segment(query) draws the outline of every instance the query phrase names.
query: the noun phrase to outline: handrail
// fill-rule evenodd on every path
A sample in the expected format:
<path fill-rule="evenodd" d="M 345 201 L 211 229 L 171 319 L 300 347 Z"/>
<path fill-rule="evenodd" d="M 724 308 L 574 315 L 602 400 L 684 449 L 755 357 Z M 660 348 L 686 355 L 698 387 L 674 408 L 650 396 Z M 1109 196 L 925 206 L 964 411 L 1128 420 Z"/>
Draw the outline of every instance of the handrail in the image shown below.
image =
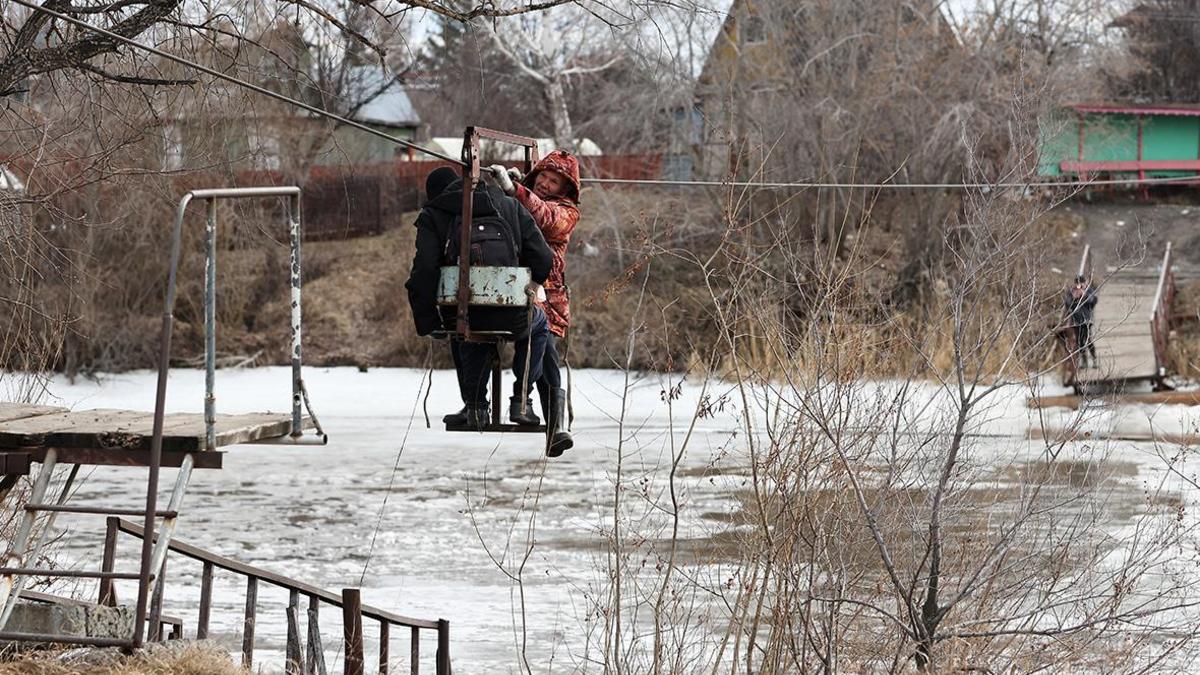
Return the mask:
<path fill-rule="evenodd" d="M 312 585 L 260 568 L 236 561 L 173 538 L 169 544 L 169 549 L 195 560 L 211 564 L 216 568 L 255 578 L 280 587 L 310 596 L 315 596 L 324 601 L 339 607 L 343 607 L 343 600 L 340 595 Z M 408 617 L 366 605 L 362 605 L 362 614 L 368 618 L 406 627 L 437 630 L 439 626 L 438 620 L 424 620 Z M 118 524 L 119 531 L 141 538 L 144 534 L 144 528 L 136 523 L 120 518 Z M 153 537 L 157 539 L 157 532 Z"/>
<path fill-rule="evenodd" d="M 1170 327 L 1170 308 L 1173 303 L 1175 288 L 1175 280 L 1172 268 L 1173 256 L 1172 243 L 1168 242 L 1161 267 L 1150 318 L 1157 376 L 1162 377 L 1166 375 L 1166 361 L 1167 343 Z"/>

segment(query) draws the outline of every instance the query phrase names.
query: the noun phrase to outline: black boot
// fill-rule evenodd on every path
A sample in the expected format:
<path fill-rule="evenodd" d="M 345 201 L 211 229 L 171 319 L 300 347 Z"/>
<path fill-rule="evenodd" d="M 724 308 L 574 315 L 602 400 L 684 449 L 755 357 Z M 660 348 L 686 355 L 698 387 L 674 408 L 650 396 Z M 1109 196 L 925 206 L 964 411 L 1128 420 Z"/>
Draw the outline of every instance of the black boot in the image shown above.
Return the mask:
<path fill-rule="evenodd" d="M 445 416 L 443 420 L 447 427 L 481 429 L 490 423 L 490 406 L 486 401 L 479 404 L 468 404 L 457 413 Z"/>
<path fill-rule="evenodd" d="M 531 399 L 526 399 L 525 404 L 525 413 L 521 412 L 522 403 L 519 397 L 515 396 L 510 398 L 509 420 L 520 426 L 537 426 L 541 424 L 540 418 L 533 412 Z"/>
<path fill-rule="evenodd" d="M 557 387 L 551 392 L 552 405 L 551 409 L 552 413 L 549 417 L 547 435 L 548 439 L 547 456 L 552 457 L 559 457 L 567 450 L 573 448 L 573 438 L 566 428 L 567 400 L 566 390 Z"/>

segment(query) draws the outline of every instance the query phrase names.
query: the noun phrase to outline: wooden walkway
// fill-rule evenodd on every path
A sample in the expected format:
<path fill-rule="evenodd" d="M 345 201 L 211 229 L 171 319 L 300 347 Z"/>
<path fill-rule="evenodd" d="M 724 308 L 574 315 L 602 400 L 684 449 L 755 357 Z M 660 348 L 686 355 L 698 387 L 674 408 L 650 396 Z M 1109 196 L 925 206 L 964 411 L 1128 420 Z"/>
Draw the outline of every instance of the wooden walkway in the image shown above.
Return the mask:
<path fill-rule="evenodd" d="M 1151 380 L 1158 378 L 1152 322 L 1157 283 L 1157 277 L 1138 270 L 1117 273 L 1099 288 L 1099 301 L 1095 310 L 1094 338 L 1099 365 L 1078 370 L 1074 382 L 1079 385 L 1125 381 Z"/>
<path fill-rule="evenodd" d="M 60 463 L 139 466 L 148 465 L 153 429 L 153 413 L 111 409 L 72 411 L 58 407 L 8 403 L 0 403 L 0 473 L 28 473 L 28 462 L 39 462 L 49 448 L 55 448 Z M 223 452 L 205 452 L 205 423 L 203 414 L 167 414 L 164 420 L 162 466 L 179 466 L 185 454 L 194 453 L 195 468 L 221 468 Z M 291 416 L 287 414 L 259 414 L 217 415 L 215 427 L 217 447 L 281 438 L 291 434 Z"/>

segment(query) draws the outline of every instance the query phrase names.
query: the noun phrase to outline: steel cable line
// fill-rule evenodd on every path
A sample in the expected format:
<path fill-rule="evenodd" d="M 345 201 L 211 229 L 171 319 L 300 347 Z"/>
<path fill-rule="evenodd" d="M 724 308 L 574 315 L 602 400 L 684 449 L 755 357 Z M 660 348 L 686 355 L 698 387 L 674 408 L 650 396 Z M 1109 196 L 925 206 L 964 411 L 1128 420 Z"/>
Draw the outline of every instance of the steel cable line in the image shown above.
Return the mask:
<path fill-rule="evenodd" d="M 169 53 L 73 17 L 26 0 L 11 0 L 15 3 L 36 11 L 39 11 L 82 28 L 160 57 L 285 103 L 349 126 L 419 152 L 459 165 L 464 166 L 463 161 L 380 131 L 358 122 L 229 75 L 187 59 Z"/>
<path fill-rule="evenodd" d="M 1180 176 L 1176 177 L 1092 180 L 1083 182 L 1017 181 L 941 183 L 850 182 L 827 182 L 813 181 L 779 182 L 629 179 L 582 178 L 583 183 L 622 185 L 639 185 L 669 187 L 753 188 L 766 189 L 809 189 L 832 188 L 863 189 L 977 189 L 981 190 L 1019 188 L 1062 188 L 1113 185 L 1145 185 L 1195 182 L 1200 181 L 1200 176 Z"/>
<path fill-rule="evenodd" d="M 1016 181 L 941 183 L 851 182 L 827 182 L 813 181 L 779 182 L 625 179 L 582 178 L 580 182 L 599 185 L 637 185 L 655 187 L 696 187 L 719 188 L 792 189 L 797 190 L 831 188 L 860 189 L 887 189 L 982 190 L 1020 188 L 1062 188 L 1113 185 L 1164 185 L 1196 182 L 1200 176 L 1094 180 L 1083 182 L 1020 182 Z M 465 163 L 461 160 L 375 129 L 358 122 L 218 71 L 185 58 L 172 54 L 27 0 L 10 0 L 15 3 L 160 57 L 276 100 L 302 109 L 421 153 L 464 167 Z"/>

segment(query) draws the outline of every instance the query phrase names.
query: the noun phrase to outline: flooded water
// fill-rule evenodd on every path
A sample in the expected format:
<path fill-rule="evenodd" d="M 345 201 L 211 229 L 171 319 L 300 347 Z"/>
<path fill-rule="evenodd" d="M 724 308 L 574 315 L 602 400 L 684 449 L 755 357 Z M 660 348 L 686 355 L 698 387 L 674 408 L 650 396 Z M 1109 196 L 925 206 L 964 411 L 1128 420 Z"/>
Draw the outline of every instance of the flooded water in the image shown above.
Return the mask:
<path fill-rule="evenodd" d="M 583 596 L 602 573 L 606 531 L 611 521 L 623 374 L 595 371 L 575 372 L 575 449 L 557 461 L 543 462 L 540 435 L 450 434 L 440 430 L 440 416 L 457 408 L 452 372 L 436 372 L 429 410 L 434 429 L 426 429 L 416 393 L 425 373 L 408 370 L 306 370 L 313 406 L 331 441 L 324 447 L 239 446 L 227 452 L 223 469 L 194 471 L 177 532 L 177 539 L 331 590 L 362 586 L 364 603 L 411 617 L 449 619 L 455 673 L 500 673 L 518 670 L 520 600 L 510 577 L 524 551 L 536 496 L 536 544 L 524 571 L 529 659 L 571 669 L 575 636 L 590 609 Z M 632 381 L 623 452 L 625 479 L 633 483 L 670 465 L 666 408 L 656 376 Z M 733 420 L 719 418 L 702 423 L 684 462 L 694 477 L 681 479 L 691 513 L 714 515 L 735 509 L 733 497 L 699 470 L 727 459 Z M 99 382 L 53 383 L 51 401 L 79 409 L 112 407 L 152 410 L 154 377 L 150 372 L 105 377 Z M 287 369 L 218 372 L 217 404 L 220 412 L 281 411 L 290 404 Z M 145 470 L 101 467 L 89 473 L 74 499 L 79 503 L 134 507 L 144 500 Z M 286 635 L 286 592 L 260 585 L 255 660 L 268 670 L 279 667 Z M 215 635 L 239 649 L 244 605 L 244 579 L 217 572 L 212 622 Z M 184 619 L 189 636 L 198 612 L 199 564 L 171 556 L 164 612 Z M 71 517 L 66 552 L 81 567 L 93 565 L 103 529 L 102 518 Z M 179 370 L 171 375 L 169 410 L 199 411 L 203 400 L 203 372 Z M 321 619 L 330 668 L 340 657 L 340 613 L 326 604 Z M 135 569 L 138 540 L 122 537 L 118 569 Z M 407 667 L 408 635 L 391 641 L 397 669 Z M 707 536 L 712 523 L 685 523 L 684 536 Z M 431 634 L 423 643 L 424 667 L 431 668 L 436 642 Z M 176 470 L 163 470 L 161 499 L 165 499 Z M 120 599 L 135 598 L 135 586 L 117 584 Z M 377 637 L 377 625 L 364 629 L 370 643 Z M 681 424 L 691 416 L 689 407 L 680 413 Z"/>
<path fill-rule="evenodd" d="M 313 405 L 331 440 L 325 447 L 241 446 L 229 449 L 222 470 L 195 470 L 186 498 L 176 538 L 226 556 L 330 590 L 361 586 L 365 604 L 416 618 L 450 620 L 453 664 L 458 674 L 522 672 L 522 643 L 535 672 L 589 671 L 584 639 L 596 595 L 604 589 L 618 459 L 629 502 L 660 503 L 673 452 L 683 440 L 701 391 L 687 383 L 673 400 L 659 375 L 626 378 L 621 372 L 577 371 L 574 375 L 576 447 L 560 460 L 543 461 L 539 435 L 450 434 L 440 430 L 440 416 L 458 406 L 451 372 L 435 372 L 428 410 L 434 427 L 426 430 L 419 398 L 425 373 L 409 370 L 306 370 Z M 713 543 L 733 526 L 748 463 L 738 444 L 736 407 L 729 406 L 697 424 L 678 471 L 684 547 L 694 554 L 690 574 L 716 573 L 725 552 Z M 77 408 L 152 409 L 154 376 L 144 372 L 78 382 L 52 381 L 48 402 Z M 270 368 L 218 373 L 217 405 L 220 412 L 285 411 L 289 403 L 288 369 Z M 1114 461 L 1134 518 L 1142 485 L 1178 481 L 1181 495 L 1191 488 L 1165 473 L 1158 448 L 1127 442 L 1103 461 Z M 145 470 L 101 467 L 89 472 L 74 498 L 77 503 L 137 507 L 144 498 Z M 287 592 L 260 584 L 255 661 L 267 673 L 282 668 Z M 1038 443 L 1023 440 L 1033 417 L 1018 399 L 998 407 L 976 431 L 996 436 L 982 445 L 1011 462 L 1022 453 L 1035 454 Z M 240 650 L 245 592 L 244 578 L 216 573 L 212 631 L 233 652 Z M 194 633 L 199 601 L 199 563 L 171 556 L 164 613 L 183 618 L 188 637 Z M 71 534 L 60 546 L 69 566 L 94 568 L 103 530 L 103 519 L 74 516 L 59 521 Z M 169 410 L 196 412 L 202 408 L 203 372 L 175 371 L 170 380 Z M 340 611 L 325 604 L 320 618 L 330 670 L 340 669 Z M 120 539 L 118 569 L 135 569 L 139 541 L 127 536 Z M 407 672 L 408 636 L 392 634 L 393 672 Z M 423 670 L 431 673 L 436 642 L 431 632 L 422 642 Z M 374 663 L 378 627 L 367 622 L 368 662 Z M 531 541 L 534 545 L 522 572 L 523 596 L 513 578 Z M 135 598 L 134 586 L 118 583 L 121 601 Z M 163 500 L 176 472 L 169 468 L 162 475 Z M 1186 413 L 1170 412 L 1170 424 L 1188 426 Z M 90 597 L 95 589 L 81 585 L 73 590 Z M 1107 412 L 1096 424 L 1115 424 Z M 727 392 L 709 390 L 712 401 Z"/>

